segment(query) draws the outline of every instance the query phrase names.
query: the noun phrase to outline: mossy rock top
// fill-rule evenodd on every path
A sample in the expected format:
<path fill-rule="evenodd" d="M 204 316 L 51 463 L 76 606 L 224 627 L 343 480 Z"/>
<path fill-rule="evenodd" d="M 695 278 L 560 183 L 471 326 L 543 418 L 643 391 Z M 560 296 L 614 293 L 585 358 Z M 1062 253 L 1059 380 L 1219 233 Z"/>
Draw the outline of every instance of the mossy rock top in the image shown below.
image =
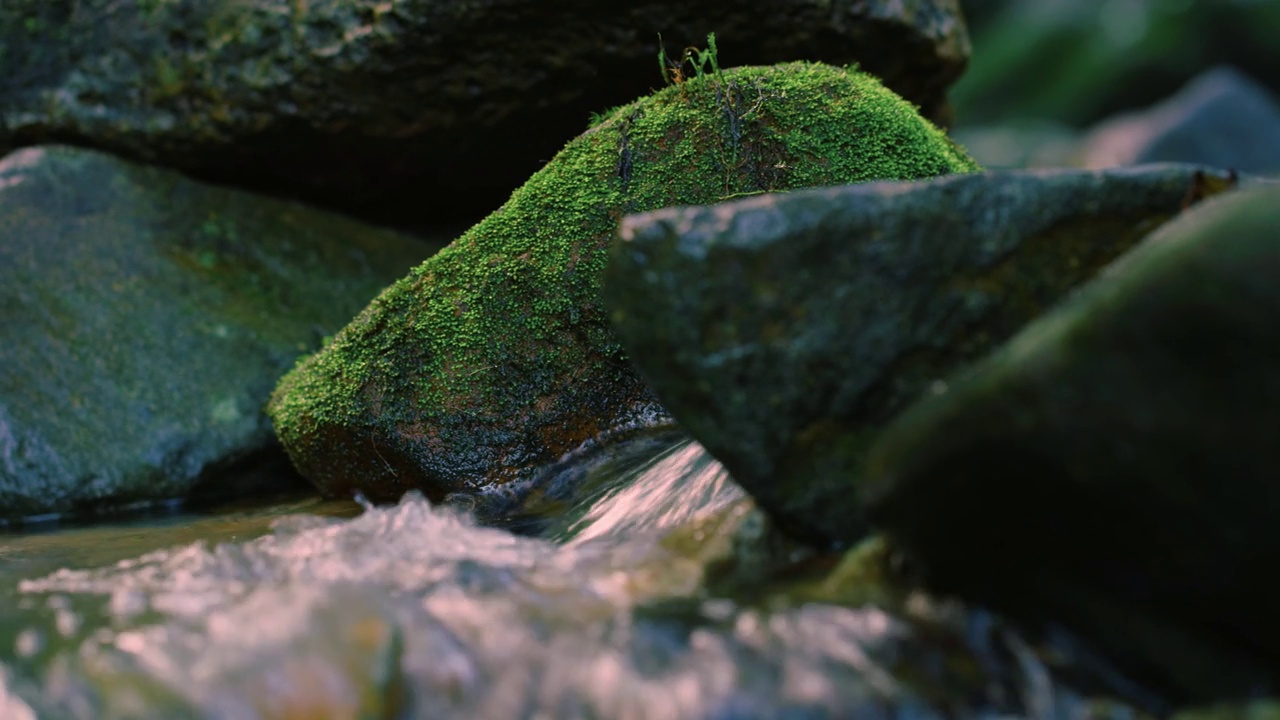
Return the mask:
<path fill-rule="evenodd" d="M 373 497 L 393 497 L 414 487 L 433 495 L 520 484 L 534 470 L 595 436 L 663 414 L 644 383 L 631 368 L 611 331 L 598 295 L 607 251 L 622 215 L 673 205 L 710 203 L 746 194 L 883 179 L 908 179 L 977 170 L 975 163 L 909 105 L 866 73 L 819 64 L 797 63 L 709 72 L 609 112 L 565 148 L 500 208 L 378 297 L 321 352 L 305 360 L 279 384 L 269 409 L 278 433 L 300 470 L 328 493 L 360 490 Z"/>

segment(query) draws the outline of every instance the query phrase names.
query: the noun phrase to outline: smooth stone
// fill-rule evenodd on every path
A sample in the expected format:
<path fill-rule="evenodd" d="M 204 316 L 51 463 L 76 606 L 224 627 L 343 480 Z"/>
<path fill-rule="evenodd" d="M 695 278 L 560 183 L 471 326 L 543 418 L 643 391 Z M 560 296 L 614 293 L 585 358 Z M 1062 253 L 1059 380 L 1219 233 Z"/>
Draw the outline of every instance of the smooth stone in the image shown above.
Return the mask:
<path fill-rule="evenodd" d="M 1108 171 L 1000 171 L 906 183 L 882 182 L 755 197 L 708 207 L 671 208 L 625 218 L 606 273 L 605 296 L 618 337 L 663 404 L 786 531 L 820 545 L 850 544 L 864 537 L 867 528 L 856 488 L 862 459 L 877 430 L 925 391 L 939 386 L 951 370 L 984 355 L 1198 196 L 1227 186 L 1223 177 L 1192 166 L 1163 165 Z"/>
<path fill-rule="evenodd" d="M 1280 677 L 1280 629 L 1270 584 L 1280 561 L 1280 443 L 1280 283 L 1280 187 L 1241 190 L 1207 202 L 1159 230 L 1065 303 L 899 417 L 882 435 L 867 462 L 862 491 L 869 518 L 919 567 L 927 587 L 994 608 L 1035 626 L 1064 626 L 1101 651 L 1135 681 L 1184 704 L 1250 698 L 1276 688 Z"/>
<path fill-rule="evenodd" d="M 236 486 L 234 475 L 249 476 L 231 464 L 254 453 L 280 454 L 263 408 L 277 379 L 303 352 L 316 348 L 383 286 L 430 253 L 427 244 L 314 209 L 193 182 L 173 172 L 133 164 L 94 151 L 54 146 L 21 150 L 0 161 L 0 416 L 0 519 L 51 513 L 96 511 L 124 503 L 186 497 L 199 489 L 217 495 L 261 490 Z"/>

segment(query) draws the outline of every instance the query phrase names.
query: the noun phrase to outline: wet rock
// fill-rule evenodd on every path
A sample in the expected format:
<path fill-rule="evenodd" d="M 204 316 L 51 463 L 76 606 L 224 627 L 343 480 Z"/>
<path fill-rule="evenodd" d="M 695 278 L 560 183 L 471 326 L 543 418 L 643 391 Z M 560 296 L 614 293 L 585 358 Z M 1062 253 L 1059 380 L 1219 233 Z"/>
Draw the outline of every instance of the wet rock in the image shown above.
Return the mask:
<path fill-rule="evenodd" d="M 901 100 L 868 75 L 828 66 L 801 64 L 714 71 L 615 110 L 570 144 L 501 208 L 376 299 L 322 351 L 281 381 L 270 408 L 278 434 L 300 471 L 327 493 L 344 494 L 357 488 L 373 498 L 393 498 L 418 487 L 433 496 L 523 487 L 537 470 L 601 434 L 664 417 L 644 382 L 636 376 L 613 336 L 599 299 L 600 275 L 620 218 L 626 213 L 688 202 L 709 202 L 741 194 L 881 178 L 924 177 L 976 168 L 966 156 Z"/>
<path fill-rule="evenodd" d="M 751 198 L 711 207 L 672 208 L 625 219 L 608 268 L 604 293 L 619 339 L 670 412 L 788 532 L 820 544 L 853 542 L 865 534 L 855 482 L 864 453 L 878 428 L 953 369 L 984 354 L 1173 214 L 1198 191 L 1209 192 L 1226 185 L 1191 166 L 1169 165 L 1110 171 L 1007 171 L 907 183 L 877 183 Z"/>
<path fill-rule="evenodd" d="M 1280 173 L 1280 104 L 1271 92 L 1241 73 L 1229 67 L 1219 67 L 1201 74 L 1174 96 L 1145 111 L 1122 116 L 1103 123 L 1084 140 L 1083 164 L 1091 168 L 1151 162 L 1182 162 L 1201 163 L 1256 174 Z"/>
<path fill-rule="evenodd" d="M 1274 430 L 1280 426 L 1280 296 L 1274 279 L 1280 276 L 1280 191 L 1274 187 L 1239 191 L 1211 201 L 1162 228 L 1058 309 L 1024 329 L 1016 338 L 901 416 L 883 435 L 866 464 L 865 495 L 869 518 L 921 567 L 929 587 L 991 606 L 1026 622 L 1067 627 L 1101 650 L 1135 680 L 1181 702 L 1205 702 L 1253 696 L 1275 688 L 1280 680 L 1280 630 L 1269 585 L 1280 556 L 1275 519 L 1280 510 L 1280 456 Z"/>
<path fill-rule="evenodd" d="M 18 151 L 0 162 L 0 405 L 0 517 L 95 509 L 102 505 L 188 495 L 200 481 L 223 483 L 210 470 L 273 444 L 271 429 L 262 409 L 274 383 L 300 353 L 314 348 L 384 285 L 429 252 L 424 244 L 304 207 L 195 183 L 168 171 L 138 166 L 91 151 L 49 146 Z"/>
<path fill-rule="evenodd" d="M 715 2 L 648 2 L 619 6 L 587 0 L 547 2 L 433 0 L 85 1 L 6 0 L 0 8 L 0 150 L 45 142 L 72 142 L 179 169 L 204 179 L 306 200 L 378 221 L 418 226 L 450 214 L 471 221 L 492 210 L 585 125 L 590 112 L 628 101 L 662 84 L 656 62 L 660 32 L 672 56 L 718 31 L 732 65 L 763 64 L 805 59 L 860 64 L 935 118 L 945 113 L 945 91 L 967 63 L 969 47 L 957 0 L 810 2 L 806 0 L 771 0 L 734 14 Z"/>

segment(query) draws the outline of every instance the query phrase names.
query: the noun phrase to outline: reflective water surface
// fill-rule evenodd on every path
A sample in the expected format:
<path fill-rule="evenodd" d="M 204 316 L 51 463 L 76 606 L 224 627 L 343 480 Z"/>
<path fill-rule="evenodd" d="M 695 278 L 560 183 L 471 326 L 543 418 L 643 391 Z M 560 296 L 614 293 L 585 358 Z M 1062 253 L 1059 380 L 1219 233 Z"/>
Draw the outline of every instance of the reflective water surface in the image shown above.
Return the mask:
<path fill-rule="evenodd" d="M 794 592 L 727 594 L 708 581 L 709 573 L 740 550 L 742 527 L 756 520 L 750 503 L 699 446 L 679 437 L 653 436 L 600 456 L 572 458 L 547 479 L 546 489 L 509 528 L 479 527 L 464 510 L 433 506 L 413 493 L 394 506 L 372 507 L 312 500 L 208 517 L 0 538 L 0 718 L 579 718 L 643 718 L 1008 717 L 1091 717 L 1076 697 L 1051 683 L 1033 653 L 969 616 L 959 623 L 924 609 L 908 622 L 901 611 L 849 600 L 820 601 Z"/>

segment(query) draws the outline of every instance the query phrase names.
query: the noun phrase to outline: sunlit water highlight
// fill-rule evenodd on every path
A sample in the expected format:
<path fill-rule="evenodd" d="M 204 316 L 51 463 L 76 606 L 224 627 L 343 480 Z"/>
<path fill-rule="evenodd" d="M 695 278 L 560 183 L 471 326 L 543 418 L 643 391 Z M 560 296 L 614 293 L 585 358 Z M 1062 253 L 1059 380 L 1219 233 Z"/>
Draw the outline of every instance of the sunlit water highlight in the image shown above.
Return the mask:
<path fill-rule="evenodd" d="M 681 439 L 651 445 L 620 474 L 575 475 L 582 500 L 543 520 L 539 537 L 478 526 L 465 514 L 410 494 L 395 506 L 371 508 L 351 519 L 296 514 L 275 521 L 267 535 L 227 542 L 189 541 L 98 567 L 62 569 L 17 581 L 16 608 L 2 618 L 0 657 L 0 718 L 258 718 L 777 718 L 1000 717 L 1018 707 L 1032 716 L 1057 717 L 1070 697 L 1037 687 L 1038 666 L 1008 673 L 1024 680 L 1012 691 L 982 677 L 1000 662 L 961 646 L 944 655 L 923 647 L 917 630 L 882 609 L 811 602 L 768 607 L 710 594 L 704 581 L 709 563 L 730 553 L 732 534 L 751 505 L 698 445 Z M 964 637 L 930 641 L 954 645 Z"/>

